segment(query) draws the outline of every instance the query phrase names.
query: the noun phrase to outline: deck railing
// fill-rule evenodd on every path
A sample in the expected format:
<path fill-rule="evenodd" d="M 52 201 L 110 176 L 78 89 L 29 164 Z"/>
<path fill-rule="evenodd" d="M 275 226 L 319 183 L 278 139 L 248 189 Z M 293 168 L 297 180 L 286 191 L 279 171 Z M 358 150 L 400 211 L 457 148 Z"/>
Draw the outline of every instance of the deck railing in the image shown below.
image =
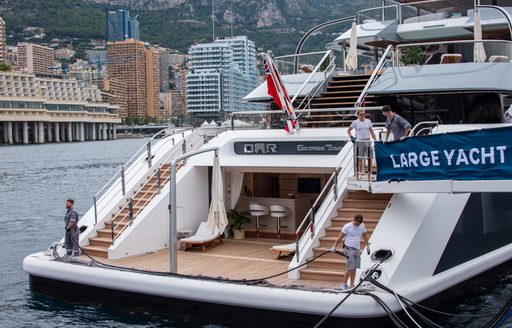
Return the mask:
<path fill-rule="evenodd" d="M 200 129 L 195 131 L 189 136 L 180 141 L 181 147 L 177 142 L 175 149 L 166 157 L 162 159 L 154 172 L 140 188 L 134 192 L 138 199 L 135 202 L 132 196 L 129 200 L 117 213 L 127 209 L 126 213 L 112 222 L 111 228 L 112 246 L 117 238 L 121 235 L 124 230 L 132 224 L 134 220 L 151 200 L 154 195 L 152 191 L 155 187 L 159 193 L 163 185 L 169 181 L 168 179 L 162 180 L 162 176 L 168 173 L 170 178 L 171 168 L 169 164 L 172 160 L 189 152 L 196 151 L 209 141 L 207 133 Z M 217 128 L 215 134 L 226 130 L 224 128 Z M 180 163 L 178 169 L 182 167 L 184 163 Z"/>
<path fill-rule="evenodd" d="M 174 142 L 172 135 L 177 130 L 164 129 L 155 134 L 124 164 L 121 167 L 93 197 L 94 217 L 95 226 L 98 221 L 98 213 L 101 213 L 111 202 L 114 198 L 126 195 L 126 186 L 132 182 L 138 172 L 147 165 L 151 166 L 151 148 L 162 142 L 168 142 L 170 137 L 172 138 L 172 142 Z M 182 131 L 183 136 L 187 130 L 194 130 L 192 129 L 186 129 Z"/>
<path fill-rule="evenodd" d="M 353 147 L 349 146 L 345 146 L 342 151 L 342 159 L 340 163 L 333 172 L 324 187 L 295 232 L 296 260 L 300 262 L 303 251 L 306 245 L 306 239 L 314 239 L 315 235 L 318 233 L 317 218 L 321 218 L 328 214 L 327 212 L 331 204 L 336 203 L 342 191 L 343 181 L 345 181 L 352 172 L 351 159 L 349 155 Z M 321 205 L 316 209 L 319 204 Z"/>

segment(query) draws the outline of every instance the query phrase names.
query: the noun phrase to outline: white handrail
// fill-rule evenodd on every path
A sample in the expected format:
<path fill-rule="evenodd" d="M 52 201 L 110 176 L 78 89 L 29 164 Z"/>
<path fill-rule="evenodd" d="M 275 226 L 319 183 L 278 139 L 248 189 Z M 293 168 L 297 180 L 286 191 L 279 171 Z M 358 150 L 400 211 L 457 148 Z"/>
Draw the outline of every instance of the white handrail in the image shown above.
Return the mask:
<path fill-rule="evenodd" d="M 388 45 L 384 53 L 380 59 L 378 63 L 367 83 L 362 91 L 355 104 L 354 107 L 359 107 L 363 101 L 366 96 L 367 91 L 374 81 L 376 76 L 383 66 L 387 56 L 393 47 L 392 45 Z"/>

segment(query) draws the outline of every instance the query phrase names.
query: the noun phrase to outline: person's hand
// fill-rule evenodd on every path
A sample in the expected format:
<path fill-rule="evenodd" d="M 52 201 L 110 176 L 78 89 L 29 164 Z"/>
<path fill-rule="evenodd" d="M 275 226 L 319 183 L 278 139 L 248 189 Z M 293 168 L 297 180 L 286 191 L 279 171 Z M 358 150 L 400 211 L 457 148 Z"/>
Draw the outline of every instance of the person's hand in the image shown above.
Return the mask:
<path fill-rule="evenodd" d="M 334 246 L 330 248 L 329 251 L 329 252 L 334 253 L 336 252 L 336 247 Z"/>
<path fill-rule="evenodd" d="M 350 136 L 351 142 L 354 143 L 356 142 L 356 138 L 354 136 Z"/>

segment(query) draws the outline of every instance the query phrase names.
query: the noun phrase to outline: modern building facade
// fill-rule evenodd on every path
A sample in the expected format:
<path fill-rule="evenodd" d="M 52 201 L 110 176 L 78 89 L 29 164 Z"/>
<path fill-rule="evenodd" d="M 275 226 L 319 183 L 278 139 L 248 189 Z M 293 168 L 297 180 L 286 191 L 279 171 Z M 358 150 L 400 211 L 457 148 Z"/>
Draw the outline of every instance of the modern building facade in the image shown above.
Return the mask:
<path fill-rule="evenodd" d="M 149 118 L 157 121 L 161 119 L 159 116 L 159 55 L 158 51 L 151 49 L 147 49 L 142 42 L 132 39 L 116 42 L 109 42 L 107 45 L 107 51 L 108 73 L 109 79 L 115 79 L 121 81 L 126 84 L 127 104 L 127 116 L 142 118 Z"/>
<path fill-rule="evenodd" d="M 120 80 L 116 79 L 102 79 L 102 98 L 104 102 L 115 105 L 119 106 L 117 113 L 122 120 L 128 116 L 127 111 L 127 87 L 126 83 Z"/>
<path fill-rule="evenodd" d="M 94 86 L 85 86 L 73 79 L 40 78 L 35 75 L 17 72 L 13 73 L 1 73 L 0 74 L 0 138 L 3 144 L 34 143 L 116 139 L 115 126 L 120 120 L 117 111 L 118 107 L 102 102 L 100 90 Z"/>
<path fill-rule="evenodd" d="M 128 10 L 119 10 L 115 11 L 107 10 L 107 41 L 123 41 L 129 39 L 140 39 L 138 16 L 131 18 Z"/>
<path fill-rule="evenodd" d="M 189 49 L 190 59 L 190 72 L 186 77 L 187 100 L 187 111 L 196 123 L 205 120 L 225 120 L 227 112 L 244 111 L 260 109 L 261 105 L 243 102 L 242 98 L 259 85 L 258 76 L 256 68 L 255 43 L 244 36 L 238 36 L 216 40 L 215 42 L 195 45 Z"/>
<path fill-rule="evenodd" d="M 34 74 L 38 76 L 54 76 L 57 74 L 52 69 L 55 64 L 54 50 L 52 48 L 36 44 L 21 42 L 18 45 L 18 69 L 23 72 Z"/>
<path fill-rule="evenodd" d="M 6 46 L 6 31 L 5 24 L 4 20 L 0 17 L 0 62 L 6 62 L 7 51 Z"/>

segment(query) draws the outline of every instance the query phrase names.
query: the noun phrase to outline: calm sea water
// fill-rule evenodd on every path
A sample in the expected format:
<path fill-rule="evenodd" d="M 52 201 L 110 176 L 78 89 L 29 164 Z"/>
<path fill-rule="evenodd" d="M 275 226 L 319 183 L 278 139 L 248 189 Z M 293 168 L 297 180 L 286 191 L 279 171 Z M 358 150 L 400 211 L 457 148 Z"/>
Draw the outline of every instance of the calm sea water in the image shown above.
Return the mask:
<path fill-rule="evenodd" d="M 65 200 L 69 197 L 75 198 L 75 208 L 82 214 L 92 206 L 93 195 L 145 141 L 141 139 L 96 142 L 14 146 L 0 146 L 0 327 L 181 327 L 232 327 L 225 323 L 217 324 L 209 318 L 194 318 L 178 313 L 156 314 L 140 305 L 134 308 L 121 308 L 107 302 L 93 301 L 84 302 L 71 296 L 63 297 L 46 296 L 29 290 L 28 275 L 22 270 L 22 261 L 25 256 L 45 249 L 53 242 L 61 238 L 63 234 L 63 215 L 65 211 Z M 499 273 L 469 285 L 469 291 L 447 300 L 443 310 L 460 314 L 483 314 L 497 311 L 512 293 L 512 268 L 506 266 Z M 448 318 L 439 318 L 439 323 L 447 327 L 481 327 L 488 319 Z M 512 327 L 510 321 L 501 327 Z"/>

